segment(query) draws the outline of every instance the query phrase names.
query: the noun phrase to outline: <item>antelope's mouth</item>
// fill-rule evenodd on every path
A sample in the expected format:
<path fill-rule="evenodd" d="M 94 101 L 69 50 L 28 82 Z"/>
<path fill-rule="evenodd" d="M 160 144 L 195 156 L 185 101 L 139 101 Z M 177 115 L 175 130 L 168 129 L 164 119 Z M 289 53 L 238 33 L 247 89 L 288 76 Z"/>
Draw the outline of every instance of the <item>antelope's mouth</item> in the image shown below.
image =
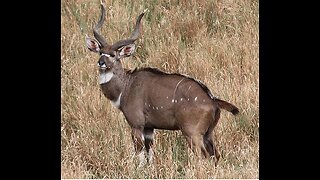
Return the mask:
<path fill-rule="evenodd" d="M 97 66 L 98 64 L 99 69 L 103 70 L 107 69 L 107 65 L 106 67 L 105 63 L 101 64 L 101 66 L 98 62 Z"/>

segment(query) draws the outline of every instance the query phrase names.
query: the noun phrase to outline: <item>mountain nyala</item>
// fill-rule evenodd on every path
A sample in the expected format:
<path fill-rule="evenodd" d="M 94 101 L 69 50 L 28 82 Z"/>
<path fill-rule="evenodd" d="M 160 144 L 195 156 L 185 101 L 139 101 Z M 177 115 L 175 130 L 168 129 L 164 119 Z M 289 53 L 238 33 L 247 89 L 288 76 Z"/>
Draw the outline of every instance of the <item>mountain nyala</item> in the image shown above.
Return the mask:
<path fill-rule="evenodd" d="M 110 100 L 112 104 L 122 112 L 131 129 L 131 134 L 137 156 L 139 157 L 139 167 L 145 165 L 145 151 L 147 158 L 147 162 L 152 163 L 153 153 L 152 149 L 155 129 L 170 130 L 181 130 L 187 141 L 188 147 L 192 149 L 195 154 L 207 158 L 213 157 L 217 163 L 220 156 L 215 145 L 213 137 L 213 129 L 217 124 L 220 117 L 220 113 L 221 109 L 225 109 L 235 115 L 239 113 L 238 108 L 230 103 L 213 96 L 209 89 L 201 82 L 185 75 L 174 73 L 167 73 L 154 68 L 143 68 L 131 70 L 124 69 L 122 65 L 122 59 L 131 56 L 134 52 L 136 47 L 135 42 L 138 38 L 141 30 L 141 21 L 146 11 L 140 14 L 137 18 L 134 29 L 130 37 L 110 44 L 99 32 L 105 20 L 105 8 L 101 3 L 101 14 L 100 19 L 93 29 L 94 39 L 86 35 L 86 45 L 89 50 L 98 54 L 99 83 L 104 96 Z"/>

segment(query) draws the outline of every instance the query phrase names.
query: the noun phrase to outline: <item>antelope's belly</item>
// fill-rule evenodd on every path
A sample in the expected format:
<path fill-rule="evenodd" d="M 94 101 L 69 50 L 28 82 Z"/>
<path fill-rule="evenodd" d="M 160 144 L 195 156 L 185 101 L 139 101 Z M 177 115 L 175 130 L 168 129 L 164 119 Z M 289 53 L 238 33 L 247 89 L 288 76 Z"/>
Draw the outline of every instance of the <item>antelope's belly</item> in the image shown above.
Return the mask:
<path fill-rule="evenodd" d="M 146 115 L 146 122 L 145 127 L 148 127 L 157 129 L 172 130 L 178 130 L 179 128 L 176 118 L 170 112 L 160 111 L 159 112 L 155 112 L 147 114 Z"/>

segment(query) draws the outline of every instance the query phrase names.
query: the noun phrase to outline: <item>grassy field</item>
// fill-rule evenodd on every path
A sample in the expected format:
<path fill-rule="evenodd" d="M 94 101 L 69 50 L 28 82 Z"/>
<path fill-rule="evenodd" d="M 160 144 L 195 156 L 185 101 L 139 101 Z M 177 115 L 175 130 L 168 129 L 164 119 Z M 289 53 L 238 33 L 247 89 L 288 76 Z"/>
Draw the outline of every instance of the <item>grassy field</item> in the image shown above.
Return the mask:
<path fill-rule="evenodd" d="M 85 33 L 92 37 L 92 28 L 99 19 L 100 11 L 100 0 L 61 0 L 61 159 L 61 178 L 211 178 L 259 178 L 259 0 L 253 0 L 165 0 L 151 0 L 121 1 L 117 0 L 103 1 L 106 8 L 106 21 L 101 31 L 110 43 L 129 37 L 133 29 L 136 18 L 145 8 L 150 9 L 142 20 L 143 24 L 141 37 L 136 41 L 137 49 L 133 57 L 124 59 L 123 64 L 125 68 L 132 69 L 136 67 L 156 67 L 166 72 L 186 74 L 202 81 L 212 92 L 215 96 L 234 104 L 240 109 L 240 115 L 235 117 L 226 111 L 222 111 L 220 120 L 214 131 L 217 146 L 221 156 L 218 166 L 214 168 L 214 162 L 196 158 L 187 146 L 186 141 L 179 131 L 170 131 L 156 130 L 154 150 L 155 154 L 154 163 L 142 169 L 137 168 L 138 160 L 134 155 L 134 149 L 131 138 L 130 128 L 121 112 L 115 108 L 111 104 L 102 94 L 99 88 L 97 63 L 98 55 L 91 52 L 85 47 Z"/>

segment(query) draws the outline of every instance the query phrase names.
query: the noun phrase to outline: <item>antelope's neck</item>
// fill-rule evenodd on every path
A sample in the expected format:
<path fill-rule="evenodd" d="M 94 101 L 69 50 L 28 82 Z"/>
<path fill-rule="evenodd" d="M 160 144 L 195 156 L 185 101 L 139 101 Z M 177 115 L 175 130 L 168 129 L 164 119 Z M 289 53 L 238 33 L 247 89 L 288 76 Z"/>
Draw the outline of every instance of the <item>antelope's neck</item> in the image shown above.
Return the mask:
<path fill-rule="evenodd" d="M 99 78 L 101 89 L 105 97 L 107 97 L 118 109 L 120 105 L 120 101 L 121 95 L 122 95 L 126 85 L 126 73 L 123 72 L 125 71 L 118 71 L 114 72 L 100 72 Z"/>

